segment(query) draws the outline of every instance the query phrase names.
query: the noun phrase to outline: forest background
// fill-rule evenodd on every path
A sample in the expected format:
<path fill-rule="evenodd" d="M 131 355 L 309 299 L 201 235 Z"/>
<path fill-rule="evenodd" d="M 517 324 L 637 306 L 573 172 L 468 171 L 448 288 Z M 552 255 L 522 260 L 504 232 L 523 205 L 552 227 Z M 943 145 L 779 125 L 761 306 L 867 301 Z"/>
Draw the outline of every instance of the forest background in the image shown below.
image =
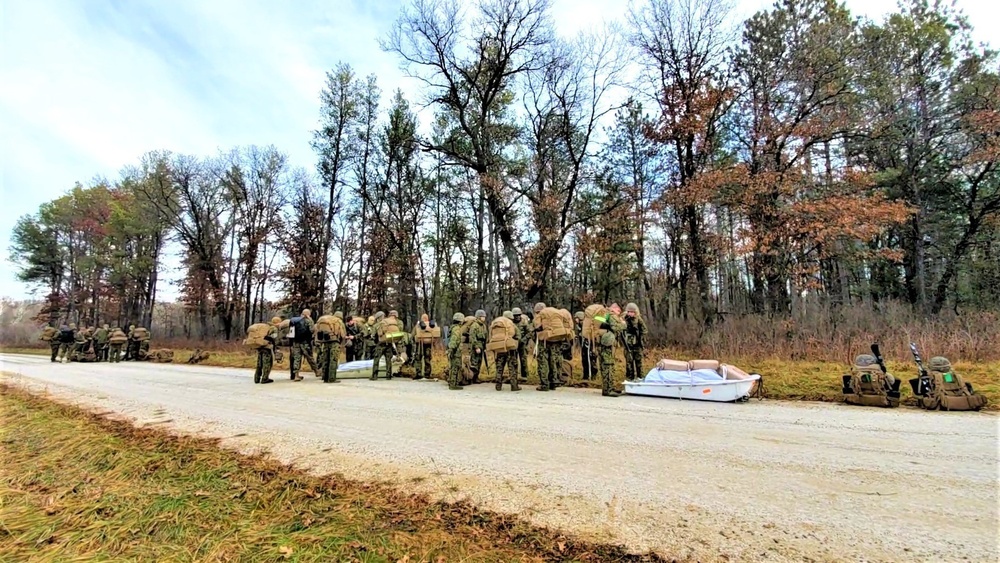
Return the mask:
<path fill-rule="evenodd" d="M 293 167 L 279 146 L 240 146 L 211 155 L 179 154 L 155 147 L 115 177 L 80 183 L 15 223 L 9 257 L 39 299 L 0 303 L 0 341 L 9 346 L 33 342 L 44 321 L 152 325 L 154 339 L 221 347 L 241 340 L 247 326 L 275 313 L 398 310 L 409 327 L 423 311 L 441 321 L 482 308 L 491 316 L 540 301 L 575 311 L 592 302 L 637 302 L 650 328 L 652 342 L 691 356 L 845 361 L 878 339 L 888 354 L 902 360 L 912 340 L 929 352 L 976 361 L 1000 360 L 1000 68 L 993 48 L 971 41 L 971 22 L 944 4 L 909 0 L 879 22 L 858 18 L 833 0 L 784 0 L 742 22 L 723 0 L 649 0 L 632 4 L 627 19 L 570 38 L 557 35 L 546 0 L 482 0 L 477 3 L 413 0 L 380 42 L 423 87 L 417 93 L 381 92 L 379 77 L 340 63 L 328 72 L 312 137 L 317 160 L 314 171 Z M 176 302 L 164 302 L 162 274 L 175 253 L 183 270 Z"/>

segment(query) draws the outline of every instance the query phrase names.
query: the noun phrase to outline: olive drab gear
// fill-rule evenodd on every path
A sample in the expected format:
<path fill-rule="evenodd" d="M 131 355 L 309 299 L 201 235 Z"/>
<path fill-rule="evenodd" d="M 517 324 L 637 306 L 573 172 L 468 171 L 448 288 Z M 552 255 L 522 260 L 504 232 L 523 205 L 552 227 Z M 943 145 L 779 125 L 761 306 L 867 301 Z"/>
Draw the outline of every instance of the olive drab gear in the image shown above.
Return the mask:
<path fill-rule="evenodd" d="M 900 399 L 899 386 L 902 380 L 896 380 L 892 375 L 882 372 L 874 356 L 869 354 L 862 354 L 856 358 L 850 374 L 843 376 L 843 389 L 844 401 L 849 404 L 868 406 L 889 407 L 898 407 Z"/>
<path fill-rule="evenodd" d="M 582 338 L 588 340 L 596 345 L 602 336 L 608 331 L 600 326 L 608 321 L 608 310 L 601 304 L 593 304 L 585 308 L 583 314 Z"/>
<path fill-rule="evenodd" d="M 423 315 L 420 321 L 414 326 L 414 340 L 419 344 L 432 344 L 441 339 L 441 327 L 432 321 L 423 319 L 428 315 Z"/>
<path fill-rule="evenodd" d="M 399 320 L 395 316 L 390 314 L 377 323 L 377 334 L 379 343 L 397 343 L 405 340 L 406 335 Z"/>
<path fill-rule="evenodd" d="M 961 375 L 954 372 L 950 361 L 946 358 L 938 356 L 931 359 L 928 367 L 931 380 L 931 385 L 926 395 L 918 398 L 918 405 L 927 410 L 935 410 L 964 411 L 971 410 L 978 411 L 988 404 L 986 397 L 981 394 L 975 392 L 971 384 L 965 382 Z"/>
<path fill-rule="evenodd" d="M 560 342 L 572 339 L 572 320 L 570 316 L 568 327 L 561 311 L 551 307 L 544 307 L 535 314 L 534 325 L 538 332 L 538 340 L 545 342 Z"/>
<path fill-rule="evenodd" d="M 517 316 L 519 316 L 523 314 L 522 310 L 518 307 L 516 307 L 512 309 L 512 315 Z"/>
<path fill-rule="evenodd" d="M 626 305 L 625 311 L 626 313 L 631 312 L 636 314 L 637 316 L 639 313 L 639 309 L 637 305 L 638 304 L 632 303 L 631 302 Z"/>
<path fill-rule="evenodd" d="M 111 344 L 124 345 L 128 340 L 128 338 L 124 331 L 117 327 L 112 330 L 110 335 L 109 340 Z"/>
<path fill-rule="evenodd" d="M 489 329 L 489 339 L 486 345 L 486 350 L 495 353 L 504 353 L 518 350 L 518 341 L 516 338 L 517 331 L 512 319 L 502 316 L 492 320 Z"/>
<path fill-rule="evenodd" d="M 508 310 L 509 311 L 504 311 L 502 315 L 503 317 L 513 321 L 513 314 L 512 312 Z"/>
<path fill-rule="evenodd" d="M 257 349 L 269 347 L 272 343 L 267 341 L 266 338 L 273 329 L 273 324 L 261 323 L 256 323 L 247 328 L 247 336 L 243 343 L 243 345 L 251 349 Z"/>
<path fill-rule="evenodd" d="M 316 340 L 319 342 L 342 342 L 347 335 L 346 326 L 341 318 L 334 315 L 322 315 L 316 322 L 315 326 Z"/>
<path fill-rule="evenodd" d="M 150 335 L 149 330 L 144 327 L 136 327 L 133 333 L 133 339 L 139 341 L 147 341 L 150 339 Z"/>
<path fill-rule="evenodd" d="M 146 355 L 145 359 L 154 363 L 172 363 L 174 358 L 174 352 L 170 349 L 157 349 L 152 351 L 151 351 Z"/>
<path fill-rule="evenodd" d="M 59 331 L 55 327 L 49 326 L 44 327 L 40 336 L 39 340 L 47 342 L 50 342 L 54 340 Z"/>

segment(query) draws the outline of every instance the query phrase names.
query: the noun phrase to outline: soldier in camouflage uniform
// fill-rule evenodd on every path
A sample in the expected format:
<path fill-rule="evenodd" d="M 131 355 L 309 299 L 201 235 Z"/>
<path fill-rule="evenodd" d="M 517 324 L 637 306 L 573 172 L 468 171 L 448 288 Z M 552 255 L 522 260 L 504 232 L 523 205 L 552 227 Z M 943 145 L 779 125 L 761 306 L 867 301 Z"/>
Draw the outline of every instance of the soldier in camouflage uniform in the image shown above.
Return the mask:
<path fill-rule="evenodd" d="M 127 333 L 128 340 L 126 344 L 125 351 L 124 361 L 136 361 L 138 358 L 138 341 L 134 339 L 135 326 L 134 324 L 129 326 Z"/>
<path fill-rule="evenodd" d="M 363 359 L 363 337 L 361 333 L 361 326 L 355 320 L 353 316 L 346 321 L 345 326 L 347 336 L 344 343 L 345 355 L 345 363 L 349 363 L 358 360 Z"/>
<path fill-rule="evenodd" d="M 495 389 L 501 392 L 504 379 L 504 373 L 508 371 L 508 380 L 511 386 L 511 391 L 520 391 L 516 362 L 517 356 L 517 350 L 506 352 L 499 352 L 495 354 L 495 368 L 496 372 L 495 381 Z M 513 321 L 513 315 L 511 311 L 504 311 L 503 316 Z"/>
<path fill-rule="evenodd" d="M 382 323 L 386 316 L 384 312 L 379 311 L 374 315 L 375 323 L 371 330 L 374 337 L 373 370 L 370 380 L 374 381 L 378 379 L 379 365 L 384 357 L 387 367 L 387 379 L 391 379 L 392 375 L 392 359 L 393 357 L 391 344 L 379 341 L 378 334 Z"/>
<path fill-rule="evenodd" d="M 364 331 L 364 359 L 369 360 L 373 359 L 375 353 L 376 343 L 376 337 L 375 330 L 376 320 L 375 316 L 368 316 Z"/>
<path fill-rule="evenodd" d="M 558 387 L 560 364 L 559 354 L 561 343 L 548 343 L 537 339 L 537 333 L 542 331 L 541 325 L 534 329 L 536 340 L 535 357 L 536 355 L 538 377 L 540 383 L 536 390 L 541 391 L 547 391 L 554 390 Z M 534 312 L 536 316 L 540 311 L 546 307 L 545 303 L 539 302 L 534 307 Z"/>
<path fill-rule="evenodd" d="M 271 345 L 257 350 L 257 361 L 254 379 L 254 384 L 266 384 L 274 382 L 269 376 L 273 366 L 274 356 L 274 348 L 278 340 L 278 326 L 282 321 L 280 317 L 273 317 L 267 334 L 264 339 Z"/>
<path fill-rule="evenodd" d="M 125 343 L 119 342 L 111 342 L 109 346 L 110 350 L 109 361 L 112 363 L 120 363 L 122 356 L 122 350 Z M 110 333 L 109 340 L 117 335 L 120 339 L 121 336 L 126 336 L 124 332 L 119 327 L 115 327 Z"/>
<path fill-rule="evenodd" d="M 76 361 L 85 354 L 87 348 L 90 341 L 89 330 L 86 326 L 81 325 L 80 329 L 76 331 L 74 345 L 70 353 L 70 361 Z"/>
<path fill-rule="evenodd" d="M 319 342 L 318 359 L 322 376 L 322 381 L 326 383 L 338 383 L 337 372 L 339 365 L 340 349 L 341 343 L 338 336 L 329 335 L 330 341 Z M 343 311 L 336 311 L 333 316 L 343 324 Z M 346 325 L 343 330 L 346 332 Z"/>
<path fill-rule="evenodd" d="M 519 383 L 526 383 L 528 374 L 527 365 L 527 349 L 534 334 L 534 330 L 529 321 L 520 308 L 514 307 L 512 311 L 513 320 L 518 330 L 517 337 L 519 343 L 517 352 L 519 376 Z"/>
<path fill-rule="evenodd" d="M 108 341 L 110 334 L 108 325 L 104 324 L 101 328 L 97 329 L 93 335 L 96 358 L 96 362 L 108 361 L 109 354 L 108 345 Z"/>
<path fill-rule="evenodd" d="M 645 323 L 639 314 L 639 307 L 634 303 L 628 303 L 625 312 L 625 318 L 624 343 L 625 347 L 626 379 L 632 381 L 642 376 L 642 369 L 643 353 L 647 330 Z"/>
<path fill-rule="evenodd" d="M 315 374 L 319 377 L 319 370 L 313 357 L 312 338 L 314 331 L 314 322 L 311 318 L 311 309 L 304 309 L 301 314 L 302 322 L 307 334 L 305 337 L 296 334 L 291 343 L 290 379 L 294 381 L 302 381 L 303 378 L 299 375 L 303 358 L 305 359 Z"/>
<path fill-rule="evenodd" d="M 66 363 L 70 361 L 70 357 L 75 346 L 76 334 L 76 326 L 73 322 L 68 325 L 61 327 L 59 337 L 59 349 L 57 359 L 58 362 Z"/>
<path fill-rule="evenodd" d="M 40 340 L 47 342 L 50 346 L 51 354 L 50 362 L 54 363 L 57 361 L 57 357 L 60 345 L 59 339 L 60 331 L 51 321 L 43 330 Z"/>
<path fill-rule="evenodd" d="M 432 377 L 431 369 L 432 349 L 433 345 L 428 343 L 415 342 L 414 353 L 415 379 L 419 380 Z M 435 323 L 429 320 L 429 316 L 425 313 L 417 324 L 414 329 L 414 341 L 417 330 L 426 330 L 435 328 Z"/>
<path fill-rule="evenodd" d="M 485 350 L 486 342 L 488 337 L 486 323 L 486 314 L 484 310 L 478 310 L 475 315 L 475 321 L 469 329 L 470 366 L 473 384 L 480 384 L 479 376 L 481 367 L 484 361 Z"/>
<path fill-rule="evenodd" d="M 614 346 L 624 330 L 625 324 L 620 318 L 621 310 L 617 304 L 613 304 L 609 309 L 608 320 L 599 327 L 607 332 L 601 337 L 598 348 L 598 353 L 602 383 L 602 396 L 617 397 L 621 395 L 614 387 Z"/>
<path fill-rule="evenodd" d="M 453 322 L 449 331 L 449 340 L 447 349 L 449 362 L 448 381 L 448 386 L 450 390 L 460 390 L 464 388 L 459 383 L 462 366 L 461 348 L 462 344 L 462 332 L 460 328 L 461 324 L 464 320 L 464 315 L 461 313 L 455 313 L 453 317 Z"/>
<path fill-rule="evenodd" d="M 583 321 L 585 317 L 585 312 L 577 312 L 574 319 L 577 332 L 577 339 L 581 352 L 581 359 L 583 375 L 583 380 L 588 380 L 596 379 L 598 375 L 598 362 L 596 346 L 588 339 L 583 336 Z"/>

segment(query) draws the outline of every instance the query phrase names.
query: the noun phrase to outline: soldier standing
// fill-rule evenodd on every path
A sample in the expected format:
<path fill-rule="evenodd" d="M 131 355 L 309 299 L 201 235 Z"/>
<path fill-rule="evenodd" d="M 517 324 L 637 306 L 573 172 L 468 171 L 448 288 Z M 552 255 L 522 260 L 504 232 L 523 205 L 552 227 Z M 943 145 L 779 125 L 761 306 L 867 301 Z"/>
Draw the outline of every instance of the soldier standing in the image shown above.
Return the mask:
<path fill-rule="evenodd" d="M 415 373 L 415 379 L 431 378 L 432 343 L 428 341 L 421 341 L 417 340 L 415 346 L 415 355 L 414 359 Z M 429 317 L 425 312 L 415 327 L 414 332 L 414 340 L 419 331 L 424 331 L 435 328 L 435 323 L 429 319 Z"/>
<path fill-rule="evenodd" d="M 329 334 L 324 331 L 317 330 L 317 341 L 320 342 L 319 357 L 323 383 L 338 383 L 337 370 L 339 361 L 341 340 L 346 336 L 346 328 L 343 322 L 343 311 L 336 311 L 333 316 Z"/>
<path fill-rule="evenodd" d="M 464 320 L 464 315 L 459 312 L 454 314 L 453 321 L 449 331 L 448 354 L 449 365 L 448 378 L 448 388 L 451 390 L 460 390 L 464 388 L 459 383 L 460 374 L 462 370 L 462 359 L 461 350 L 463 337 L 461 326 Z"/>
<path fill-rule="evenodd" d="M 128 338 L 125 351 L 124 361 L 136 361 L 138 354 L 138 341 L 134 339 L 135 326 L 134 324 L 129 326 L 127 337 Z"/>
<path fill-rule="evenodd" d="M 599 327 L 605 332 L 600 336 L 598 351 L 602 381 L 602 396 L 611 397 L 619 397 L 620 393 L 614 389 L 613 377 L 614 373 L 614 347 L 624 328 L 624 323 L 620 317 L 621 309 L 617 304 L 613 304 L 609 309 L 607 320 Z"/>
<path fill-rule="evenodd" d="M 387 370 L 387 377 L 391 379 L 392 362 L 392 355 L 387 352 L 387 343 L 383 342 L 381 338 L 378 337 L 378 333 L 382 330 L 382 324 L 385 317 L 385 313 L 381 311 L 377 311 L 374 317 L 375 322 L 372 328 L 372 334 L 374 335 L 373 370 L 370 378 L 373 382 L 378 379 L 379 363 L 385 358 Z"/>
<path fill-rule="evenodd" d="M 588 381 L 596 378 L 598 374 L 598 363 L 596 346 L 590 339 L 585 337 L 583 333 L 583 321 L 585 317 L 585 312 L 577 312 L 575 319 L 578 334 L 577 338 L 579 342 L 581 353 L 581 360 L 583 372 L 583 379 Z"/>
<path fill-rule="evenodd" d="M 368 316 L 366 324 L 364 328 L 364 360 L 372 360 L 374 357 L 376 345 L 376 333 L 375 335 L 376 320 L 375 316 Z"/>
<path fill-rule="evenodd" d="M 59 346 L 57 360 L 59 362 L 65 363 L 69 361 L 69 357 L 75 344 L 76 334 L 76 326 L 73 322 L 68 325 L 64 325 L 60 328 L 60 332 L 58 336 Z"/>
<path fill-rule="evenodd" d="M 642 376 L 642 365 L 644 344 L 647 330 L 644 322 L 639 313 L 638 306 L 634 303 L 627 303 L 625 313 L 625 329 L 624 333 L 625 353 L 625 361 L 626 365 L 625 376 L 627 380 L 632 381 Z"/>
<path fill-rule="evenodd" d="M 518 329 L 517 337 L 518 341 L 518 348 L 517 352 L 520 383 L 526 383 L 528 374 L 527 365 L 527 351 L 531 338 L 534 333 L 530 323 L 520 308 L 516 307 L 512 310 L 513 320 Z"/>
<path fill-rule="evenodd" d="M 504 371 L 508 372 L 508 376 L 511 388 L 511 391 L 520 391 L 516 362 L 518 353 L 516 349 L 511 351 L 496 352 L 495 357 L 495 389 L 501 392 L 504 379 Z M 513 322 L 514 318 L 512 311 L 504 311 L 503 316 Z M 519 330 L 515 323 L 515 339 Z"/>
<path fill-rule="evenodd" d="M 548 343 L 538 339 L 538 333 L 542 331 L 542 326 L 538 318 L 538 313 L 547 307 L 544 303 L 540 302 L 534 306 L 535 322 L 534 332 L 536 339 L 535 355 L 536 355 L 538 377 L 540 383 L 536 390 L 541 391 L 546 391 L 555 390 L 557 386 L 559 367 L 558 357 L 559 343 Z"/>
<path fill-rule="evenodd" d="M 109 327 L 106 323 L 103 326 L 95 331 L 94 335 L 96 362 L 108 361 L 108 349 Z"/>
<path fill-rule="evenodd" d="M 278 326 L 282 321 L 280 317 L 273 317 L 270 322 L 271 326 L 267 334 L 264 338 L 270 345 L 257 349 L 257 361 L 254 379 L 254 384 L 266 384 L 274 382 L 269 376 L 273 366 L 274 356 L 274 351 L 278 338 Z"/>
<path fill-rule="evenodd" d="M 346 333 L 344 345 L 345 351 L 345 362 L 349 363 L 354 361 L 363 357 L 363 342 L 359 325 L 353 316 L 346 321 L 345 329 Z"/>
<path fill-rule="evenodd" d="M 110 345 L 110 357 L 109 361 L 113 363 L 119 363 L 121 360 L 123 347 L 127 341 L 127 335 L 119 327 L 115 327 L 110 333 L 109 339 Z"/>
<path fill-rule="evenodd" d="M 81 325 L 79 329 L 75 333 L 74 345 L 70 354 L 70 361 L 79 361 L 79 358 L 85 353 L 86 347 L 89 341 L 88 330 L 85 325 Z"/>
<path fill-rule="evenodd" d="M 477 384 L 481 383 L 479 377 L 481 366 L 484 360 L 485 347 L 487 339 L 486 316 L 485 311 L 480 309 L 475 313 L 475 321 L 469 329 L 470 361 L 470 366 L 472 377 L 472 383 Z"/>
<path fill-rule="evenodd" d="M 56 362 L 60 344 L 59 336 L 60 332 L 51 322 L 45 326 L 39 338 L 42 341 L 49 343 L 51 351 L 51 357 L 50 361 L 54 363 Z"/>
<path fill-rule="evenodd" d="M 303 309 L 299 317 L 290 320 L 290 330 L 294 331 L 290 338 L 291 342 L 290 379 L 294 381 L 302 381 L 303 377 L 299 376 L 303 357 L 318 377 L 319 373 L 313 354 L 312 346 L 314 322 L 311 318 L 311 309 Z"/>

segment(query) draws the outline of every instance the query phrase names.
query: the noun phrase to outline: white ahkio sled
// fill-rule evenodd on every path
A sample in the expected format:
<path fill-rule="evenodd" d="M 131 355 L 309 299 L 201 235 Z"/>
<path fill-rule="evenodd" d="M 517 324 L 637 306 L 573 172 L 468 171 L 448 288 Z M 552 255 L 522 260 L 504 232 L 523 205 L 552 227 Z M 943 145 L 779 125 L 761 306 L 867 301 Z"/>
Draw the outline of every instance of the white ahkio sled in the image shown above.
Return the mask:
<path fill-rule="evenodd" d="M 759 385 L 762 376 L 755 374 L 749 374 L 734 366 L 721 364 L 715 360 L 695 360 L 688 362 L 664 359 L 641 380 L 625 381 L 625 393 L 633 395 L 718 402 L 746 402 L 753 393 L 755 386 Z"/>

